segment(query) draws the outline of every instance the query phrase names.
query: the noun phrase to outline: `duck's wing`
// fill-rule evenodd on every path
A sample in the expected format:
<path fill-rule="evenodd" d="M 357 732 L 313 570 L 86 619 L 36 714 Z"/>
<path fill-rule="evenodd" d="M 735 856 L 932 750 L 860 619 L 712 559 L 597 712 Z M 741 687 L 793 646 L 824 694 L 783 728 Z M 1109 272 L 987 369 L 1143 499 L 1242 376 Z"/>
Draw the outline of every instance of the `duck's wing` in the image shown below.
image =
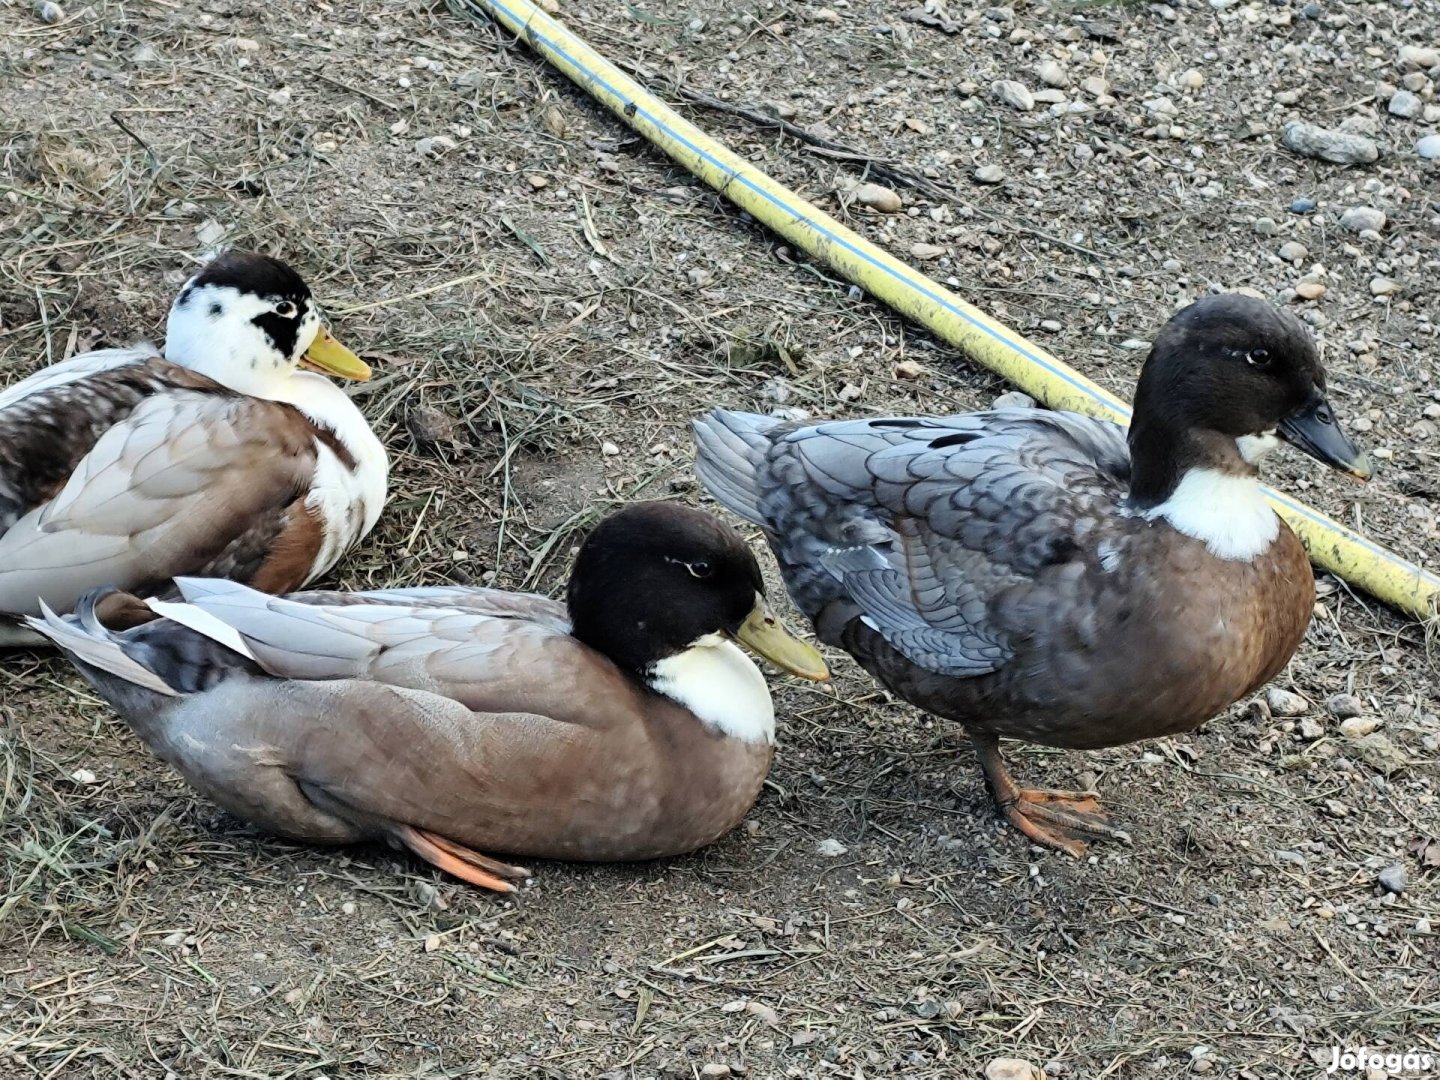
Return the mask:
<path fill-rule="evenodd" d="M 314 426 L 290 406 L 231 394 L 213 385 L 192 389 L 148 386 L 146 375 L 130 372 L 126 379 L 100 379 L 112 394 L 108 399 L 94 378 L 80 378 L 23 396 L 0 415 L 0 500 L 37 467 L 47 437 L 63 449 L 61 475 L 49 477 L 46 491 L 31 490 L 22 513 L 0 535 L 0 612 L 35 613 L 39 597 L 58 610 L 69 610 L 81 593 L 96 585 L 113 584 L 130 591 L 153 591 L 179 573 L 205 573 L 246 579 L 267 590 L 291 590 L 306 580 L 324 540 L 322 521 L 306 503 L 317 461 Z M 80 394 L 69 411 L 56 408 L 56 394 Z M 101 400 L 112 401 L 111 415 L 98 405 Z M 29 435 L 16 434 L 28 424 Z"/>
<path fill-rule="evenodd" d="M 276 678 L 306 680 L 352 679 L 435 692 L 472 710 L 567 715 L 576 712 L 573 695 L 582 680 L 602 676 L 608 685 L 617 669 L 569 636 L 569 622 L 563 604 L 539 595 L 457 587 L 387 590 L 358 593 L 308 592 L 277 598 L 224 579 L 180 579 L 176 583 L 184 599 L 182 603 L 151 602 L 151 607 L 173 621 L 231 646 Z"/>
<path fill-rule="evenodd" d="M 765 526 L 792 595 L 821 631 L 838 641 L 841 625 L 857 614 L 899 652 L 930 671 L 960 677 L 989 674 L 1014 654 L 998 607 L 1032 602 L 1042 574 L 1080 554 L 1096 525 L 1116 512 L 1128 484 L 1130 460 L 1123 432 L 1118 426 L 1072 414 L 1029 410 L 1002 410 L 947 418 L 896 418 L 781 427 L 767 418 L 717 412 L 697 423 L 701 481 L 727 505 Z"/>

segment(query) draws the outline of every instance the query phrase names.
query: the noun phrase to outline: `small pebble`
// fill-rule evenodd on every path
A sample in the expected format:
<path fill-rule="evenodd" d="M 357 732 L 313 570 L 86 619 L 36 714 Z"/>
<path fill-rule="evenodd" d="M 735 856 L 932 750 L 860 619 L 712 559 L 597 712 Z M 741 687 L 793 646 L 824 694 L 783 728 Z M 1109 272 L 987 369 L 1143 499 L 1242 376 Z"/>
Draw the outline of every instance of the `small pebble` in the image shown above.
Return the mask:
<path fill-rule="evenodd" d="M 1253 227 L 1256 233 L 1263 236 L 1272 236 L 1276 234 L 1277 230 L 1277 224 L 1272 218 L 1266 217 L 1261 217 L 1254 220 Z"/>
<path fill-rule="evenodd" d="M 712 1062 L 705 1065 L 701 1068 L 700 1073 L 702 1077 L 710 1078 L 727 1077 L 731 1075 L 731 1069 L 728 1064 Z"/>
<path fill-rule="evenodd" d="M 991 88 L 993 96 L 999 101 L 1019 111 L 1027 112 L 1033 110 L 1035 103 L 1032 93 L 1021 83 L 1014 80 L 1000 80 L 993 83 Z"/>
<path fill-rule="evenodd" d="M 1051 319 L 1041 320 L 1039 325 L 1040 329 L 1049 333 L 1058 333 L 1063 329 L 1062 325 L 1059 321 Z"/>
<path fill-rule="evenodd" d="M 1320 282 L 1311 280 L 1298 282 L 1295 288 L 1296 294 L 1305 300 L 1317 300 L 1327 293 L 1327 286 Z"/>
<path fill-rule="evenodd" d="M 1362 703 L 1354 695 L 1346 693 L 1332 695 L 1326 702 L 1326 709 L 1335 719 L 1343 720 L 1358 716 L 1363 712 Z"/>
<path fill-rule="evenodd" d="M 61 22 L 66 16 L 65 10 L 60 4 L 46 0 L 46 2 L 39 3 L 35 7 L 36 16 L 44 23 L 52 25 Z"/>
<path fill-rule="evenodd" d="M 545 188 L 549 185 L 549 179 L 539 174 L 533 174 L 526 177 L 527 182 L 533 189 L 538 190 Z"/>
<path fill-rule="evenodd" d="M 1440 49 L 1411 45 L 1403 45 L 1398 52 L 1399 66 L 1404 70 L 1426 70 L 1440 65 Z"/>
<path fill-rule="evenodd" d="M 902 200 L 896 192 L 879 184 L 863 183 L 853 189 L 853 197 L 862 204 L 884 213 L 893 213 L 902 209 Z"/>
<path fill-rule="evenodd" d="M 1029 395 L 1019 391 L 1011 391 L 1000 395 L 992 402 L 992 409 L 998 409 L 1017 408 L 1032 409 L 1036 407 L 1036 400 Z"/>
<path fill-rule="evenodd" d="M 1375 162 L 1379 156 L 1379 148 L 1373 140 L 1352 132 L 1324 128 L 1311 124 L 1297 121 L 1286 124 L 1282 136 L 1282 141 L 1286 147 L 1304 156 L 1339 164 L 1358 164 Z"/>
<path fill-rule="evenodd" d="M 423 157 L 438 157 L 445 153 L 456 149 L 459 145 L 452 137 L 445 135 L 438 135 L 418 139 L 415 145 L 416 153 Z"/>
<path fill-rule="evenodd" d="M 1266 693 L 1266 703 L 1272 715 L 1284 718 L 1291 718 L 1301 716 L 1309 710 L 1310 704 L 1305 698 L 1298 694 L 1274 686 Z"/>
<path fill-rule="evenodd" d="M 621 452 L 619 446 L 612 441 L 607 440 L 601 443 L 601 451 L 603 456 L 610 457 L 618 456 Z"/>
<path fill-rule="evenodd" d="M 1303 214 L 1312 212 L 1316 207 L 1316 200 L 1302 197 L 1296 199 L 1291 202 L 1288 209 L 1291 213 L 1298 214 Z"/>
<path fill-rule="evenodd" d="M 1391 279 L 1383 276 L 1376 276 L 1369 281 L 1369 289 L 1373 297 L 1388 296 L 1398 291 L 1400 287 L 1398 283 Z"/>
<path fill-rule="evenodd" d="M 1432 134 L 1420 138 L 1415 145 L 1415 150 L 1419 157 L 1426 160 L 1440 160 L 1440 134 Z"/>
<path fill-rule="evenodd" d="M 1420 114 L 1422 107 L 1422 101 L 1417 95 L 1407 90 L 1399 90 L 1391 98 L 1387 107 L 1390 114 L 1403 119 L 1410 119 Z"/>
<path fill-rule="evenodd" d="M 825 858 L 834 858 L 845 855 L 848 848 L 835 838 L 828 838 L 819 842 L 815 847 L 816 853 Z"/>
<path fill-rule="evenodd" d="M 1203 73 L 1196 69 L 1192 68 L 1181 73 L 1177 80 L 1178 84 L 1183 87 L 1190 90 L 1197 90 L 1204 86 L 1205 79 Z"/>
<path fill-rule="evenodd" d="M 1339 726 L 1341 733 L 1348 737 L 1357 739 L 1365 737 L 1378 729 L 1382 723 L 1378 718 L 1354 716 L 1343 720 Z"/>
<path fill-rule="evenodd" d="M 1408 887 L 1408 874 L 1404 865 L 1396 863 L 1387 867 L 1379 873 L 1377 880 L 1381 887 L 1388 892 L 1398 895 L 1403 894 Z"/>
<path fill-rule="evenodd" d="M 70 775 L 70 779 L 80 784 L 91 785 L 97 783 L 97 778 L 95 773 L 88 769 L 80 768 L 73 771 Z"/>
<path fill-rule="evenodd" d="M 916 361 L 907 359 L 899 362 L 895 365 L 894 373 L 897 378 L 912 381 L 920 379 L 925 373 L 924 367 Z"/>
<path fill-rule="evenodd" d="M 1044 1072 L 1038 1067 L 1026 1060 L 1006 1057 L 993 1059 L 986 1065 L 984 1075 L 986 1080 L 1046 1080 Z"/>
<path fill-rule="evenodd" d="M 346 915 L 355 915 L 357 908 L 353 902 L 346 902 L 342 904 L 341 909 L 342 913 Z"/>
<path fill-rule="evenodd" d="M 1314 717 L 1307 716 L 1300 719 L 1298 727 L 1301 738 L 1312 741 L 1323 736 L 1324 732 L 1324 725 Z"/>
<path fill-rule="evenodd" d="M 1345 210 L 1341 217 L 1341 224 L 1346 228 L 1357 233 L 1367 231 L 1380 232 L 1384 227 L 1387 221 L 1385 213 L 1377 208 L 1362 206 L 1356 206 Z"/>
<path fill-rule="evenodd" d="M 1294 263 L 1306 259 L 1309 254 L 1309 250 L 1304 244 L 1291 240 L 1281 246 L 1278 253 L 1280 258 L 1288 262 Z"/>
<path fill-rule="evenodd" d="M 1066 88 L 1069 84 L 1069 77 L 1064 67 L 1055 60 L 1044 60 L 1036 68 L 1036 75 L 1048 86 L 1054 88 Z"/>
<path fill-rule="evenodd" d="M 975 171 L 974 177 L 978 182 L 986 184 L 1000 184 L 1005 178 L 1004 168 L 996 164 L 989 164 L 978 167 Z"/>

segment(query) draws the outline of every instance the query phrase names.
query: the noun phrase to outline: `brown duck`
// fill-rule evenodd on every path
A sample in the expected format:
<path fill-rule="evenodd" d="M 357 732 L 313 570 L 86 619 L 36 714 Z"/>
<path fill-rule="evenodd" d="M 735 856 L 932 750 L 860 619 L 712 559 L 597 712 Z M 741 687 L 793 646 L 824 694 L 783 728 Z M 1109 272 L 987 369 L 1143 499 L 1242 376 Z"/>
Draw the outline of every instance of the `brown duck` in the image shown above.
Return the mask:
<path fill-rule="evenodd" d="M 1299 646 L 1313 610 L 1313 576 L 1301 543 L 1271 509 L 1258 483 L 1256 463 L 1283 440 L 1337 469 L 1368 479 L 1370 464 L 1335 422 L 1315 345 L 1299 321 L 1260 300 L 1228 293 L 1207 297 L 1178 312 L 1159 333 L 1140 376 L 1129 435 L 1116 425 L 1069 413 L 1014 408 L 943 418 L 892 418 L 803 425 L 719 410 L 695 423 L 701 482 L 727 508 L 765 528 L 793 600 L 813 622 L 822 641 L 847 651 L 891 690 L 919 707 L 965 725 L 998 808 L 1031 839 L 1079 856 L 1087 837 L 1116 836 L 1094 794 L 1019 788 L 998 752 L 1000 736 L 1065 748 L 1100 748 L 1189 730 L 1275 677 Z"/>
<path fill-rule="evenodd" d="M 527 873 L 478 852 L 583 861 L 644 860 L 692 851 L 730 831 L 755 802 L 774 755 L 774 712 L 765 679 L 734 641 L 804 678 L 829 676 L 819 652 L 787 634 L 769 610 L 755 556 L 732 528 L 701 512 L 668 503 L 630 505 L 599 524 L 581 545 L 564 604 L 540 596 L 458 586 L 352 593 L 306 592 L 279 599 L 224 580 L 180 580 L 184 602 L 142 601 L 110 590 L 89 594 L 68 619 L 48 613 L 29 623 L 56 643 L 153 751 L 171 763 L 195 788 L 233 813 L 287 837 L 328 845 L 385 837 L 470 883 L 506 892 Z"/>

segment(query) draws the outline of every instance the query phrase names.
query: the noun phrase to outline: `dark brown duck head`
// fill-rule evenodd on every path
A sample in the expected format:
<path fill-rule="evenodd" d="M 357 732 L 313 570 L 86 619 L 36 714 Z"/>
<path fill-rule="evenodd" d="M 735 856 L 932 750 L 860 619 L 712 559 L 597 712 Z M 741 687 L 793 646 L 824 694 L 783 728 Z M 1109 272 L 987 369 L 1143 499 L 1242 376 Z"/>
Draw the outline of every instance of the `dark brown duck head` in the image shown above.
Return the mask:
<path fill-rule="evenodd" d="M 1325 375 L 1313 339 L 1298 319 L 1264 301 L 1239 293 L 1206 296 L 1181 310 L 1164 325 L 1154 344 L 1139 379 L 1129 437 L 1132 456 L 1131 504 L 1144 511 L 1170 500 L 1188 473 L 1202 469 L 1221 476 L 1254 477 L 1261 456 L 1285 441 L 1333 468 L 1364 480 L 1372 475 L 1369 460 L 1342 430 L 1326 397 Z"/>
<path fill-rule="evenodd" d="M 760 570 L 753 552 L 736 531 L 708 514 L 670 502 L 633 503 L 604 520 L 588 535 L 577 556 L 566 596 L 575 636 L 653 687 L 657 668 L 689 651 L 710 649 L 733 639 L 787 672 L 811 679 L 828 679 L 828 671 L 818 651 L 788 634 L 769 607 Z"/>

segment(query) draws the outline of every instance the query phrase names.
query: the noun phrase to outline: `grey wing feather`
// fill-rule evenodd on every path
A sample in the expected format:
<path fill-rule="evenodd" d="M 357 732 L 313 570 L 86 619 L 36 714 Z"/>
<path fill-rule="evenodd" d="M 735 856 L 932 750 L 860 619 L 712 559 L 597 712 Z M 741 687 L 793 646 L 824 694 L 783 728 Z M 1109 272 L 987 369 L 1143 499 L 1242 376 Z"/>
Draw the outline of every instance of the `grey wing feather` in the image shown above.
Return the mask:
<path fill-rule="evenodd" d="M 1007 592 L 1027 587 L 1099 510 L 1112 510 L 1128 484 L 1130 461 L 1124 433 L 1119 426 L 1073 414 L 1014 408 L 945 418 L 905 417 L 770 428 L 764 448 L 747 450 L 753 496 L 796 602 L 814 620 L 837 603 L 850 603 L 896 650 L 928 669 L 960 677 L 997 670 L 1013 654 L 994 618 L 994 604 Z M 730 413 L 711 413 L 696 428 L 754 431 L 756 424 L 738 425 Z M 701 440 L 702 463 L 710 451 Z"/>

